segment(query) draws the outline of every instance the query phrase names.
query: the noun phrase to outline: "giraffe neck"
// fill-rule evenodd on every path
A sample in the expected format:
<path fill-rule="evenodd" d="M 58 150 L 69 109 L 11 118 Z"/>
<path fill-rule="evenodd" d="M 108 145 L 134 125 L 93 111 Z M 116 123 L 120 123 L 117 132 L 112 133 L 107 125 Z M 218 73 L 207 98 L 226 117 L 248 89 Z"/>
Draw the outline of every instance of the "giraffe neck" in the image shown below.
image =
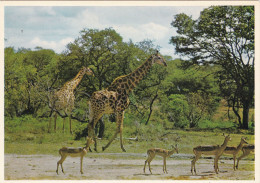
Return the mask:
<path fill-rule="evenodd" d="M 80 70 L 78 74 L 71 80 L 67 82 L 64 86 L 65 87 L 70 90 L 75 90 L 75 89 L 78 85 L 82 79 L 85 73 L 85 72 L 84 70 Z"/>
<path fill-rule="evenodd" d="M 152 66 L 152 57 L 151 57 L 147 59 L 144 63 L 131 73 L 127 75 L 128 83 L 129 87 L 127 93 L 130 93 L 144 77 L 150 70 Z"/>
<path fill-rule="evenodd" d="M 150 70 L 153 63 L 152 62 L 152 55 L 151 57 L 147 59 L 144 63 L 131 73 L 127 75 L 121 76 L 115 79 L 112 83 L 107 89 L 109 91 L 115 91 L 119 93 L 120 94 L 124 93 L 124 94 L 128 95 L 137 85 L 144 77 L 148 72 Z"/>

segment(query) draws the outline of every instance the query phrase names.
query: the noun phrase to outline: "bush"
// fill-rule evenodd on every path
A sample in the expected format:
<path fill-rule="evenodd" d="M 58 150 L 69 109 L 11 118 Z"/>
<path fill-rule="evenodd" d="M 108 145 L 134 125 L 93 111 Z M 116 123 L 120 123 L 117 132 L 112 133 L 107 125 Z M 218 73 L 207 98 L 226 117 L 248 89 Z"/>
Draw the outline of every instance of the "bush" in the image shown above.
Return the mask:
<path fill-rule="evenodd" d="M 217 128 L 224 129 L 235 128 L 236 126 L 237 125 L 233 122 L 229 121 L 214 121 L 206 119 L 202 120 L 201 120 L 198 126 L 199 128 L 206 129 L 213 129 Z"/>

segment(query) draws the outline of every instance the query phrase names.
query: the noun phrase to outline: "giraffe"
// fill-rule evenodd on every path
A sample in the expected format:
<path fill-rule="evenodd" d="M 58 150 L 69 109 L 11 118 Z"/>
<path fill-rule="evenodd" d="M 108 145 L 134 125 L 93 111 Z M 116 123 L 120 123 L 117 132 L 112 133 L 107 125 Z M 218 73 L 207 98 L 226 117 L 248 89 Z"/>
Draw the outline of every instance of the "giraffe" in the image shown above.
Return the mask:
<path fill-rule="evenodd" d="M 66 116 L 69 116 L 70 129 L 70 133 L 72 133 L 71 120 L 71 112 L 74 107 L 74 99 L 75 101 L 74 91 L 82 79 L 85 74 L 89 75 L 93 75 L 93 74 L 92 70 L 83 66 L 75 77 L 71 80 L 65 83 L 61 89 L 55 92 L 50 96 L 50 100 L 49 105 L 52 110 L 49 121 L 49 125 L 48 132 L 50 132 L 52 117 L 52 112 L 54 112 L 54 130 L 56 133 L 56 123 L 57 115 L 60 111 L 64 112 Z M 65 116 L 63 119 L 63 133 L 65 129 Z"/>
<path fill-rule="evenodd" d="M 94 150 L 97 151 L 97 144 L 94 132 L 94 128 L 100 118 L 105 114 L 110 114 L 114 113 L 116 116 L 116 123 L 117 127 L 115 133 L 106 146 L 102 148 L 103 152 L 109 146 L 116 137 L 119 132 L 120 134 L 120 143 L 122 151 L 126 151 L 123 146 L 122 134 L 123 126 L 124 111 L 128 108 L 130 102 L 129 99 L 129 95 L 130 93 L 144 77 L 148 72 L 151 68 L 154 63 L 157 63 L 161 65 L 167 66 L 165 60 L 159 54 L 157 50 L 157 53 L 149 57 L 144 63 L 131 73 L 127 75 L 120 76 L 115 79 L 109 87 L 104 90 L 98 91 L 93 93 L 90 99 L 90 118 L 88 126 L 88 136 L 92 137 L 95 141 L 95 145 Z"/>

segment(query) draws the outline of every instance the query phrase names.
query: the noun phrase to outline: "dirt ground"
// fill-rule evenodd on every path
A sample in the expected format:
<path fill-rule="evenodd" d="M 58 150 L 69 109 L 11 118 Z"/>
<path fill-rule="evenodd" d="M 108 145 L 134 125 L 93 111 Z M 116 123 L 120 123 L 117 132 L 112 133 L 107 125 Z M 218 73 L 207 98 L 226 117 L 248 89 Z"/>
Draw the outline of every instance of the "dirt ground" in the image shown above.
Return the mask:
<path fill-rule="evenodd" d="M 5 167 L 4 172 L 5 180 L 160 180 L 165 179 L 172 180 L 196 180 L 200 179 L 207 180 L 254 180 L 255 176 L 255 172 L 253 171 L 239 170 L 233 171 L 233 160 L 220 160 L 219 164 L 220 174 L 215 174 L 213 167 L 213 159 L 199 159 L 197 163 L 196 162 L 197 175 L 192 175 L 190 171 L 191 159 L 187 158 L 185 159 L 167 158 L 167 166 L 168 174 L 164 174 L 162 168 L 163 163 L 162 158 L 157 157 L 151 162 L 151 166 L 153 174 L 150 173 L 147 165 L 146 169 L 146 173 L 143 173 L 143 168 L 146 157 L 142 159 L 130 158 L 125 159 L 121 158 L 104 158 L 100 155 L 94 157 L 88 156 L 84 157 L 83 166 L 84 175 L 80 173 L 80 162 L 79 158 L 74 158 L 68 157 L 63 164 L 65 174 L 62 173 L 60 169 L 59 175 L 56 174 L 57 161 L 61 158 L 59 156 L 47 155 L 27 155 L 5 154 Z M 254 161 L 244 160 L 240 160 L 240 167 L 246 164 L 254 164 Z M 127 157 L 127 152 L 123 154 Z"/>

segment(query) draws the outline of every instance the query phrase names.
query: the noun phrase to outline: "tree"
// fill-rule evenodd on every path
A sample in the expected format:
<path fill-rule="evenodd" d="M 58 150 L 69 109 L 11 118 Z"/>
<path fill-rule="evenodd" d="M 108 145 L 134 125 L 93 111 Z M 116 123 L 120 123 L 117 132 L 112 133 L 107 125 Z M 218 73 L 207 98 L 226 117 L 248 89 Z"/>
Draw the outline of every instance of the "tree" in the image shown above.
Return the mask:
<path fill-rule="evenodd" d="M 20 116 L 24 114 L 32 114 L 37 115 L 36 113 L 42 108 L 46 107 L 48 85 L 51 83 L 55 71 L 57 60 L 57 56 L 54 51 L 41 49 L 42 50 L 33 51 L 26 49 L 20 49 L 16 51 L 12 48 L 5 48 L 5 111 L 5 115 L 12 116 Z"/>
<path fill-rule="evenodd" d="M 191 64 L 205 65 L 210 64 L 219 65 L 222 69 L 218 71 L 217 76 L 226 75 L 220 79 L 226 79 L 220 82 L 227 84 L 232 83 L 234 87 L 230 87 L 229 92 L 222 91 L 222 94 L 229 99 L 233 104 L 233 106 L 242 106 L 243 110 L 243 123 L 241 124 L 241 128 L 248 129 L 248 125 L 249 107 L 253 104 L 254 96 L 254 13 L 254 6 L 213 6 L 203 10 L 197 20 L 195 20 L 183 13 L 176 15 L 171 25 L 177 28 L 178 35 L 172 37 L 170 41 L 175 47 L 176 52 L 191 59 Z"/>

